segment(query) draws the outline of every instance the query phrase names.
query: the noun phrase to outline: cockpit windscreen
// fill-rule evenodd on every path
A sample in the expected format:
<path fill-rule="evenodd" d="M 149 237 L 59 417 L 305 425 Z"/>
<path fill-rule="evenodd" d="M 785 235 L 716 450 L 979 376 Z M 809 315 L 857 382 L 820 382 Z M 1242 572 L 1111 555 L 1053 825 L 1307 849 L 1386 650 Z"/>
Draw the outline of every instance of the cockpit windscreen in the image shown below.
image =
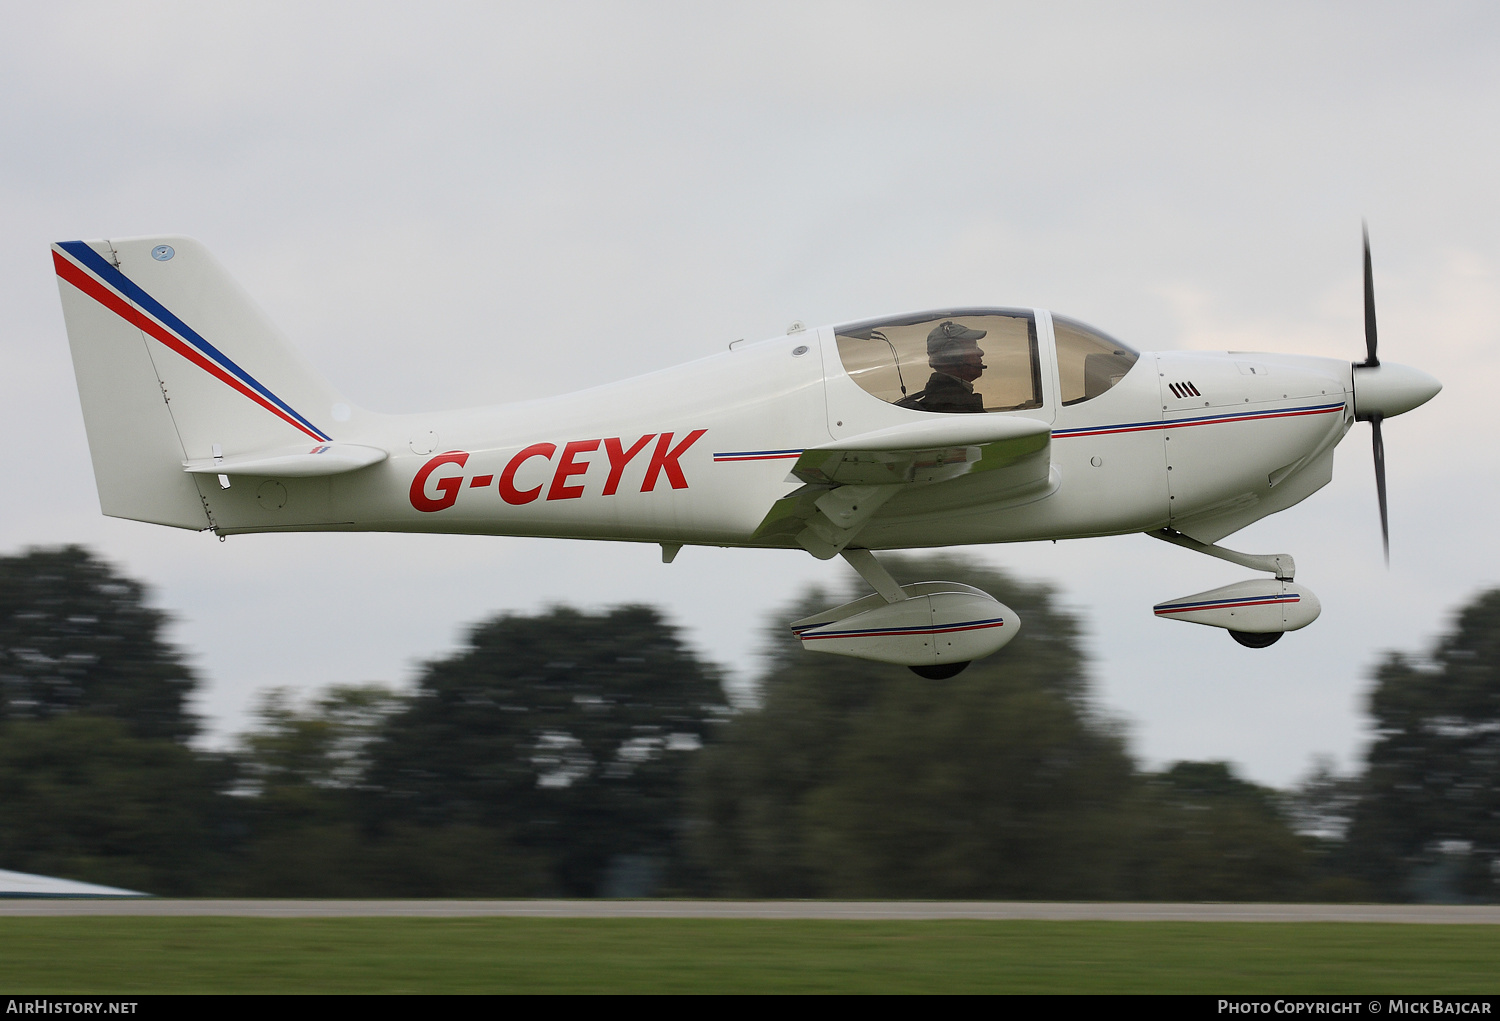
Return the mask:
<path fill-rule="evenodd" d="M 1062 405 L 1071 405 L 1091 399 L 1107 391 L 1122 379 L 1140 357 L 1136 351 L 1111 337 L 1082 323 L 1054 314 L 1052 319 L 1057 351 Z"/>

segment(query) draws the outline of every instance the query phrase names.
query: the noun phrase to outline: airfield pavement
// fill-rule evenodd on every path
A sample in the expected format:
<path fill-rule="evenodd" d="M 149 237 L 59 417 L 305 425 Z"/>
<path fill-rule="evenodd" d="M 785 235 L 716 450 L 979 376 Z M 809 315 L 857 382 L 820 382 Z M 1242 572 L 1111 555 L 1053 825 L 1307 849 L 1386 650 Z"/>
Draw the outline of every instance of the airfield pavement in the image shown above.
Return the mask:
<path fill-rule="evenodd" d="M 868 901 L 529 900 L 305 900 L 82 899 L 21 898 L 0 900 L 0 917 L 133 916 L 195 916 L 285 918 L 384 917 L 695 918 L 861 920 L 960 920 L 1311 922 L 1450 924 L 1500 924 L 1500 905 L 1452 905 L 1164 903 L 1083 903 Z"/>

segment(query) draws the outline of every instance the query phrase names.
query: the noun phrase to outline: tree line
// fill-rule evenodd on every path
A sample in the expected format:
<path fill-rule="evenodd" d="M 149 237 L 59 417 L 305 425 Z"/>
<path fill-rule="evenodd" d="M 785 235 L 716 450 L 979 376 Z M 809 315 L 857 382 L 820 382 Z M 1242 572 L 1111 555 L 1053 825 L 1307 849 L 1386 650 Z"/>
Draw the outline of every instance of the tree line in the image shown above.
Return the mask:
<path fill-rule="evenodd" d="M 901 668 L 804 653 L 784 626 L 771 627 L 753 690 L 730 697 L 719 669 L 689 648 L 653 607 L 501 615 L 471 626 L 457 651 L 423 664 L 412 687 L 332 686 L 310 700 L 271 690 L 233 750 L 205 751 L 189 702 L 197 682 L 142 586 L 85 549 L 65 546 L 0 557 L 0 867 L 174 896 L 686 896 L 1208 900 L 1500 900 L 1500 589 L 1477 597 L 1425 657 L 1390 653 L 1377 669 L 1369 705 L 1376 737 L 1360 772 L 1344 777 L 1325 768 L 1291 791 L 1249 783 L 1224 762 L 1180 762 L 1153 772 L 1133 760 L 1123 730 L 1093 700 L 1079 623 L 1049 587 L 949 559 L 891 559 L 900 580 L 939 576 L 980 586 L 1016 609 L 1027 625 L 1005 651 L 946 681 L 923 681 Z M 839 598 L 816 590 L 775 617 L 790 620 Z"/>

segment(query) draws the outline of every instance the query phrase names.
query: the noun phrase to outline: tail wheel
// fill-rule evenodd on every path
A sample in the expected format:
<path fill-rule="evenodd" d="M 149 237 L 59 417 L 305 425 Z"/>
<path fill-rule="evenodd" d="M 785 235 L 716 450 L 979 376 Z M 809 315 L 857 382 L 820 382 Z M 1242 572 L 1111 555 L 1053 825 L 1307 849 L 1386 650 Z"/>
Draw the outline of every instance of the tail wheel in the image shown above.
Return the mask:
<path fill-rule="evenodd" d="M 917 666 L 910 666 L 909 669 L 924 679 L 938 680 L 950 678 L 961 672 L 970 665 L 968 660 L 964 662 Z"/>
<path fill-rule="evenodd" d="M 1253 633 L 1230 630 L 1229 634 L 1237 643 L 1245 647 L 1257 649 L 1269 647 L 1279 641 L 1285 632 Z"/>

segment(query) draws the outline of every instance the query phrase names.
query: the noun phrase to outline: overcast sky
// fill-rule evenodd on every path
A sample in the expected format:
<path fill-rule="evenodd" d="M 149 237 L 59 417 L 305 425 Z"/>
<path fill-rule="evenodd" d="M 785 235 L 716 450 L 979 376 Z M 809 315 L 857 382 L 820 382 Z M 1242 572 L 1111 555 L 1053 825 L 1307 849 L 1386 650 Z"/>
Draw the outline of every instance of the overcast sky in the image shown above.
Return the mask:
<path fill-rule="evenodd" d="M 1217 630 L 1154 619 L 1151 604 L 1246 577 L 1242 570 L 1141 536 L 961 550 L 964 556 L 1053 582 L 1086 623 L 1102 705 L 1127 723 L 1142 759 L 1229 758 L 1261 782 L 1291 783 L 1322 753 L 1352 768 L 1367 737 L 1362 702 L 1383 649 L 1424 649 L 1466 599 L 1500 581 L 1494 412 L 1500 355 L 1500 9 L 1491 4 L 663 4 L 5 3 L 0 50 L 0 301 L 2 307 L 0 550 L 83 542 L 150 584 L 208 684 L 201 706 L 221 735 L 242 727 L 256 692 L 269 686 L 410 680 L 421 661 L 453 650 L 467 624 L 501 610 L 643 601 L 665 607 L 701 651 L 747 677 L 767 615 L 811 582 L 842 584 L 849 569 L 798 553 L 689 549 L 665 567 L 655 546 L 473 537 L 353 535 L 213 537 L 100 516 L 47 246 L 57 240 L 182 232 L 205 242 L 340 390 L 372 410 L 401 411 L 490 403 L 569 390 L 672 364 L 785 329 L 942 305 L 1040 305 L 1086 320 L 1143 349 L 1249 349 L 1363 358 L 1358 225 L 1371 222 L 1383 358 L 1425 368 L 1447 387 L 1432 404 L 1386 425 L 1392 527 L 1392 568 L 1382 567 L 1367 426 L 1357 425 L 1340 449 L 1333 483 L 1303 504 L 1224 541 L 1248 552 L 1290 552 L 1325 606 L 1321 620 L 1265 651 L 1242 650 Z"/>

